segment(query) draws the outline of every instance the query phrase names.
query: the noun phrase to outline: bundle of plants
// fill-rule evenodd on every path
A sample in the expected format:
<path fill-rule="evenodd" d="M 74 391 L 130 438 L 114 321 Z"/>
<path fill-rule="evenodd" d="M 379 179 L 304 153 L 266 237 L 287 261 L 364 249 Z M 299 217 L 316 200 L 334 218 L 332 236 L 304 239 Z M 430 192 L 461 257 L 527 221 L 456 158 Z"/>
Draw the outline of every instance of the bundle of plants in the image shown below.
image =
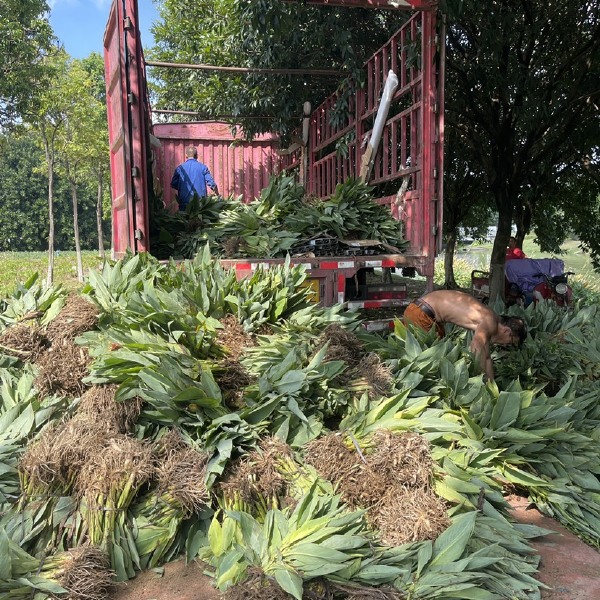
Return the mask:
<path fill-rule="evenodd" d="M 432 462 L 429 443 L 420 435 L 413 433 L 395 434 L 385 430 L 378 430 L 359 445 L 357 439 L 346 441 L 342 434 L 332 433 L 312 441 L 306 447 L 305 460 L 315 468 L 321 476 L 335 484 L 344 501 L 350 508 L 367 508 L 367 518 L 377 530 L 384 544 L 391 546 L 435 538 L 449 526 L 446 505 L 436 494 L 432 488 Z"/>
<path fill-rule="evenodd" d="M 222 212 L 241 201 L 233 198 L 224 198 L 219 196 L 199 197 L 195 195 L 188 204 L 184 211 L 172 212 L 162 206 L 154 208 L 151 221 L 151 235 L 150 240 L 154 255 L 159 259 L 167 259 L 171 257 L 181 257 L 190 258 L 198 252 L 206 241 L 202 236 L 197 236 L 196 232 L 208 230 L 218 222 Z"/>
<path fill-rule="evenodd" d="M 227 355 L 211 367 L 215 380 L 221 389 L 224 403 L 234 411 L 244 406 L 243 397 L 244 388 L 255 380 L 240 362 L 240 358 L 244 355 L 246 348 L 255 346 L 256 343 L 254 337 L 247 333 L 242 326 L 237 317 L 229 313 L 220 319 L 221 327 L 216 333 L 216 341 Z"/>
<path fill-rule="evenodd" d="M 600 346 L 597 341 L 600 330 L 600 315 L 596 306 L 576 307 L 568 311 L 550 302 L 544 302 L 539 305 L 530 305 L 522 314 L 528 324 L 530 335 L 521 352 L 513 353 L 502 351 L 497 353 L 498 361 L 497 374 L 502 387 L 507 387 L 513 380 L 518 379 L 527 387 L 543 384 L 548 394 L 555 394 L 567 381 L 569 377 L 578 376 L 579 385 L 592 389 L 594 383 L 600 381 Z"/>
<path fill-rule="evenodd" d="M 246 256 L 265 258 L 283 257 L 298 240 L 300 236 L 295 232 L 289 230 L 284 223 L 261 213 L 260 208 L 255 202 L 247 205 L 243 204 L 232 210 L 224 212 L 213 242 L 216 252 L 227 258 L 240 258 Z"/>
<path fill-rule="evenodd" d="M 127 511 L 138 492 L 154 475 L 154 467 L 151 444 L 122 435 L 116 435 L 107 439 L 103 447 L 89 457 L 78 473 L 75 489 L 80 499 L 80 514 L 87 526 L 87 535 L 91 544 L 98 546 L 108 553 L 111 565 L 119 581 L 125 580 L 134 576 L 137 557 L 131 552 L 135 545 L 127 518 Z"/>
<path fill-rule="evenodd" d="M 304 194 L 303 187 L 295 183 L 294 178 L 283 173 L 271 178 L 268 185 L 261 192 L 260 196 L 249 204 L 238 203 L 229 205 L 228 210 L 221 211 L 220 221 L 215 227 L 205 228 L 195 235 L 197 242 L 204 239 L 209 242 L 219 255 L 229 258 L 237 258 L 247 256 L 266 257 L 285 256 L 298 237 L 294 232 L 288 231 L 284 224 L 286 215 L 298 208 Z"/>
<path fill-rule="evenodd" d="M 45 327 L 45 336 L 52 344 L 59 343 L 64 339 L 73 340 L 82 333 L 92 330 L 97 326 L 99 317 L 99 311 L 97 307 L 83 295 L 77 294 L 72 294 L 67 297 L 64 305 L 59 312 Z"/>
<path fill-rule="evenodd" d="M 261 440 L 257 449 L 250 452 L 234 463 L 217 486 L 217 494 L 221 496 L 225 507 L 242 507 L 259 520 L 263 520 L 269 508 L 282 508 L 295 503 L 293 488 L 298 488 L 301 479 L 308 479 L 293 460 L 293 452 L 290 446 L 275 437 L 269 437 Z"/>
<path fill-rule="evenodd" d="M 48 343 L 40 326 L 34 321 L 32 322 L 20 322 L 9 326 L 0 332 L 0 353 L 12 355 L 24 362 L 35 362 L 44 351 Z"/>
<path fill-rule="evenodd" d="M 341 240 L 374 240 L 403 249 L 408 245 L 404 238 L 402 222 L 393 217 L 388 207 L 375 202 L 373 196 L 373 188 L 359 180 L 349 177 L 345 182 L 338 184 L 333 195 L 327 200 L 320 201 L 313 199 L 302 204 L 297 212 L 286 216 L 286 226 L 291 230 L 298 233 L 312 235 L 315 231 L 334 236 Z"/>
<path fill-rule="evenodd" d="M 131 433 L 142 410 L 143 401 L 138 397 L 117 401 L 115 397 L 118 386 L 113 384 L 106 385 L 95 385 L 89 388 L 81 397 L 77 404 L 76 415 L 84 417 L 84 421 L 96 422 L 100 429 L 104 429 L 107 433 Z"/>
<path fill-rule="evenodd" d="M 2 423 L 0 434 L 0 527 L 5 527 L 12 539 L 29 551 L 36 548 L 44 550 L 52 537 L 61 538 L 60 532 L 52 530 L 52 519 L 61 513 L 60 500 L 44 485 L 31 497 L 23 497 L 19 464 L 28 444 L 46 428 L 62 417 L 67 408 L 67 401 L 62 398 L 39 398 L 33 384 L 35 378 L 32 365 L 24 364 L 21 369 L 0 369 L 0 419 Z M 38 533 L 43 539 L 38 543 Z"/>
<path fill-rule="evenodd" d="M 309 440 L 318 436 L 327 419 L 338 419 L 346 408 L 352 397 L 352 392 L 341 389 L 335 385 L 336 379 L 346 366 L 340 361 L 324 362 L 323 357 L 327 348 L 323 348 L 311 359 L 307 360 L 306 347 L 299 346 L 289 351 L 286 355 L 261 353 L 253 353 L 252 357 L 259 360 L 248 368 L 254 373 L 259 370 L 257 382 L 247 387 L 244 395 L 248 408 L 241 411 L 240 416 L 250 423 L 255 423 L 258 419 L 266 422 L 270 433 L 279 437 L 295 448 L 299 448 Z M 242 364 L 249 364 L 250 356 Z"/>
<path fill-rule="evenodd" d="M 290 600 L 290 594 L 283 590 L 279 584 L 272 577 L 268 577 L 259 570 L 253 569 L 249 569 L 249 575 L 246 579 L 228 588 L 222 595 L 223 600 Z"/>
<path fill-rule="evenodd" d="M 83 380 L 88 374 L 89 366 L 92 362 L 87 349 L 76 344 L 72 340 L 64 339 L 54 344 L 38 357 L 35 364 L 38 368 L 38 374 L 35 384 L 41 396 L 62 395 L 74 398 L 80 396 L 87 387 Z"/>
<path fill-rule="evenodd" d="M 223 590 L 247 580 L 249 575 L 274 579 L 280 588 L 298 600 L 302 600 L 305 583 L 325 576 L 342 575 L 360 567 L 361 560 L 373 554 L 374 541 L 360 512 L 350 512 L 341 506 L 339 496 L 323 494 L 315 483 L 299 500 L 293 509 L 268 509 L 263 522 L 259 521 L 243 510 L 226 511 L 224 515 L 216 514 L 211 523 L 208 535 L 209 546 L 199 554 L 215 568 L 216 586 Z"/>
<path fill-rule="evenodd" d="M 356 334 L 339 324 L 334 323 L 327 326 L 317 340 L 316 345 L 317 351 L 327 345 L 324 361 L 341 361 L 346 364 L 347 369 L 337 377 L 342 387 L 358 391 L 366 389 L 370 397 L 378 397 L 389 391 L 392 386 L 392 378 L 390 369 L 384 364 L 375 352 L 366 352 L 363 342 L 358 338 Z"/>
<path fill-rule="evenodd" d="M 210 243 L 217 254 L 230 258 L 252 257 L 269 258 L 285 256 L 296 243 L 313 237 L 316 232 L 342 240 L 370 239 L 402 249 L 408 244 L 403 239 L 403 227 L 401 222 L 393 218 L 389 208 L 374 201 L 372 188 L 358 180 L 351 178 L 337 187 L 333 196 L 326 201 L 305 197 L 302 187 L 291 182 L 289 176 L 282 174 L 272 179 L 259 198 L 249 204 L 232 205 L 229 210 L 222 211 L 220 222 L 189 235 L 186 244 L 186 252 L 198 251 L 203 243 Z"/>
<path fill-rule="evenodd" d="M 582 394 L 577 390 L 577 379 L 573 379 L 554 396 L 549 396 L 536 390 L 524 390 L 516 381 L 506 390 L 489 396 L 486 401 L 471 407 L 469 429 L 489 450 L 502 449 L 502 454 L 496 462 L 497 469 L 507 481 L 533 500 L 541 511 L 556 518 L 580 537 L 596 547 L 600 546 L 600 506 L 597 496 L 600 461 L 597 449 L 596 433 L 598 425 L 597 391 Z"/>
<path fill-rule="evenodd" d="M 38 319 L 42 326 L 47 323 L 60 309 L 64 301 L 64 292 L 60 286 L 54 286 L 46 287 L 39 277 L 39 273 L 33 273 L 25 283 L 18 283 L 10 295 L 0 302 L 0 330 L 24 320 Z"/>
<path fill-rule="evenodd" d="M 93 453 L 100 452 L 104 446 L 106 437 L 106 425 L 84 415 L 76 415 L 71 419 L 50 422 L 36 439 L 28 443 L 18 463 L 19 487 L 19 501 L 11 506 L 4 516 L 3 524 L 14 540 L 19 542 L 29 552 L 35 555 L 48 552 L 50 549 L 73 546 L 85 541 L 85 533 L 78 527 L 78 507 L 74 496 L 76 483 L 79 471 Z"/>
<path fill-rule="evenodd" d="M 75 600 L 109 600 L 113 575 L 110 569 L 106 554 L 96 547 L 88 546 L 54 554 L 41 559 L 31 556 L 6 536 L 4 530 L 0 529 L 0 546 L 3 550 L 4 569 L 0 585 L 0 595 L 11 600 L 28 600 L 32 598 L 58 598 L 63 597 Z"/>
<path fill-rule="evenodd" d="M 38 499 L 45 499 L 53 495 L 67 496 L 72 493 L 81 469 L 96 454 L 101 452 L 106 442 L 106 426 L 96 418 L 83 413 L 66 420 L 50 423 L 43 431 L 40 436 L 28 444 L 19 463 L 19 471 L 23 504 Z"/>
<path fill-rule="evenodd" d="M 183 521 L 197 514 L 208 507 L 210 498 L 206 485 L 207 453 L 199 450 L 185 442 L 177 430 L 171 430 L 158 442 L 155 476 L 155 486 L 153 490 L 136 501 L 131 509 L 133 523 L 135 544 L 139 558 L 139 566 L 143 569 L 153 568 L 177 554 L 182 550 L 179 533 Z"/>

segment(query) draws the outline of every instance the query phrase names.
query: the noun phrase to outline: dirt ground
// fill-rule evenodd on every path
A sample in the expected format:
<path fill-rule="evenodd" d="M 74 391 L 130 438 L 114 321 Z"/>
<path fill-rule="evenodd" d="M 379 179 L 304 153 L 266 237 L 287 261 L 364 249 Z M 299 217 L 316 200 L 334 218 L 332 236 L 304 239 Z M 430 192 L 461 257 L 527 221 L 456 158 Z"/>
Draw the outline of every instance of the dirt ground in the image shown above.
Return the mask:
<path fill-rule="evenodd" d="M 538 578 L 552 589 L 542 591 L 542 600 L 596 600 L 600 598 L 600 553 L 580 540 L 573 534 L 554 520 L 543 515 L 534 509 L 530 509 L 526 498 L 512 497 L 508 498 L 513 508 L 513 516 L 518 522 L 536 525 L 557 532 L 537 540 L 532 544 L 541 556 Z"/>
<path fill-rule="evenodd" d="M 186 565 L 184 560 L 179 560 L 165 565 L 162 572 L 149 571 L 141 573 L 132 580 L 118 585 L 113 595 L 111 596 L 112 600 L 216 600 L 222 596 L 212 585 L 214 580 L 209 576 L 205 575 L 203 562 L 195 561 Z"/>
<path fill-rule="evenodd" d="M 533 545 L 541 556 L 541 562 L 538 578 L 552 589 L 542 591 L 542 600 L 597 600 L 600 596 L 600 553 L 584 543 L 554 520 L 544 516 L 534 509 L 529 509 L 527 499 L 512 496 L 509 500 L 513 508 L 513 514 L 516 520 L 523 523 L 533 524 L 557 532 L 536 541 Z M 212 585 L 213 580 L 203 572 L 205 568 L 201 562 L 186 564 L 181 560 L 166 565 L 162 574 L 150 571 L 142 573 L 132 580 L 119 586 L 112 597 L 113 600 L 217 600 L 222 596 Z"/>

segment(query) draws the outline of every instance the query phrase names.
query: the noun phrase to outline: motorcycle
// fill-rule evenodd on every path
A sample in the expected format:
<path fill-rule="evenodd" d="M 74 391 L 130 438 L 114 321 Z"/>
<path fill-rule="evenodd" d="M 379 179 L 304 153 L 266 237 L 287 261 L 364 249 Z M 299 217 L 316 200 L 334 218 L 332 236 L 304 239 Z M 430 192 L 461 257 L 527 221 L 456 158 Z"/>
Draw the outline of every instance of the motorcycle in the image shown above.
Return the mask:
<path fill-rule="evenodd" d="M 536 276 L 544 279 L 533 288 L 533 302 L 537 303 L 541 300 L 550 300 L 554 302 L 559 306 L 566 307 L 570 305 L 572 301 L 573 292 L 571 287 L 568 283 L 568 277 L 576 273 L 568 271 L 562 274 L 551 276 L 545 273 L 538 273 Z"/>
<path fill-rule="evenodd" d="M 559 306 L 570 306 L 572 299 L 572 289 L 568 282 L 568 277 L 574 273 L 564 271 L 564 262 L 559 259 L 521 259 L 507 261 L 505 268 L 505 302 L 507 306 L 514 305 L 526 306 L 533 302 L 538 303 L 541 299 L 554 301 Z M 489 301 L 489 272 L 474 270 L 471 274 L 471 293 L 485 304 Z"/>

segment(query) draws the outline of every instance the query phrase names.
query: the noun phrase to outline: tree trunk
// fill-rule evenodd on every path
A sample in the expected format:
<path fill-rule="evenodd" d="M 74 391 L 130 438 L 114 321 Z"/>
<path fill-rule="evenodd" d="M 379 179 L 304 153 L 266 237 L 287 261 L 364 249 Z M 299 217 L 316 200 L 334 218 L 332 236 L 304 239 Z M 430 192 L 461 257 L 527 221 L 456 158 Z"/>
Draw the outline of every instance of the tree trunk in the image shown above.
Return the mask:
<path fill-rule="evenodd" d="M 54 149 L 50 147 L 50 143 L 45 132 L 42 132 L 46 157 L 48 168 L 48 202 L 49 224 L 48 249 L 48 269 L 47 273 L 46 286 L 49 287 L 53 285 L 54 261 L 54 246 L 55 228 L 53 208 L 54 182 Z"/>
<path fill-rule="evenodd" d="M 96 210 L 97 224 L 98 246 L 99 255 L 103 260 L 105 257 L 104 242 L 103 237 L 102 224 L 103 204 L 102 206 L 103 194 L 103 176 L 102 171 L 100 168 L 98 171 L 97 203 Z"/>
<path fill-rule="evenodd" d="M 499 211 L 498 227 L 492 251 L 491 259 L 490 290 L 490 302 L 504 299 L 505 281 L 504 265 L 505 265 L 506 250 L 511 233 L 512 217 L 512 211 L 510 205 L 503 210 Z"/>
<path fill-rule="evenodd" d="M 453 263 L 457 239 L 456 229 L 454 229 L 447 233 L 445 237 L 446 244 L 444 260 L 444 274 L 445 272 L 444 287 L 447 289 L 457 289 L 458 285 L 455 279 L 453 267 Z"/>
<path fill-rule="evenodd" d="M 77 186 L 75 182 L 71 180 L 70 182 L 72 195 L 73 215 L 74 236 L 76 251 L 77 272 L 78 280 L 79 282 L 83 282 L 84 277 L 80 241 L 78 221 L 78 209 Z"/>

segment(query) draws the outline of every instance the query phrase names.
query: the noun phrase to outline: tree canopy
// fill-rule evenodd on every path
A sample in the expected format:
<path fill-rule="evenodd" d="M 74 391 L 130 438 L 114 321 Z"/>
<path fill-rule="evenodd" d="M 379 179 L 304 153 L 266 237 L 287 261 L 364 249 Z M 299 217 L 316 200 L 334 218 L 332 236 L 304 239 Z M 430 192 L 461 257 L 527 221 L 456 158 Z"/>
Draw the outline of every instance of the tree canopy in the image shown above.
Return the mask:
<path fill-rule="evenodd" d="M 459 134 L 482 172 L 494 200 L 499 217 L 498 232 L 492 255 L 492 296 L 502 290 L 504 254 L 512 222 L 516 222 L 523 235 L 531 228 L 548 231 L 547 214 L 540 206 L 554 198 L 563 178 L 571 177 L 585 154 L 590 155 L 598 144 L 599 124 L 597 102 L 600 94 L 598 56 L 600 45 L 600 14 L 596 0 L 580 0 L 568 3 L 558 0 L 529 0 L 518 3 L 507 0 L 495 0 L 483 3 L 475 0 L 464 0 L 461 13 L 451 14 L 447 38 L 447 127 Z M 594 252 L 600 251 L 600 240 L 596 240 Z M 565 212 L 562 219 L 572 221 Z"/>
<path fill-rule="evenodd" d="M 360 75 L 363 61 L 385 42 L 406 17 L 405 12 L 356 9 L 308 6 L 298 3 L 222 0 L 165 0 L 158 10 L 163 20 L 152 27 L 157 46 L 147 53 L 152 60 L 269 69 L 279 68 L 339 70 L 348 75 L 317 76 L 246 73 L 225 74 L 216 72 L 157 68 L 151 74 L 157 83 L 157 108 L 197 111 L 210 117 L 232 116 L 248 135 L 261 132 L 276 131 L 285 135 L 300 124 L 303 103 L 308 100 L 315 106 L 338 88 L 352 94 L 349 75 Z"/>
<path fill-rule="evenodd" d="M 43 59 L 52 49 L 53 33 L 47 17 L 49 8 L 46 0 L 0 0 L 0 124 L 7 124 L 27 112 L 29 104 L 37 89 L 45 68 Z"/>

